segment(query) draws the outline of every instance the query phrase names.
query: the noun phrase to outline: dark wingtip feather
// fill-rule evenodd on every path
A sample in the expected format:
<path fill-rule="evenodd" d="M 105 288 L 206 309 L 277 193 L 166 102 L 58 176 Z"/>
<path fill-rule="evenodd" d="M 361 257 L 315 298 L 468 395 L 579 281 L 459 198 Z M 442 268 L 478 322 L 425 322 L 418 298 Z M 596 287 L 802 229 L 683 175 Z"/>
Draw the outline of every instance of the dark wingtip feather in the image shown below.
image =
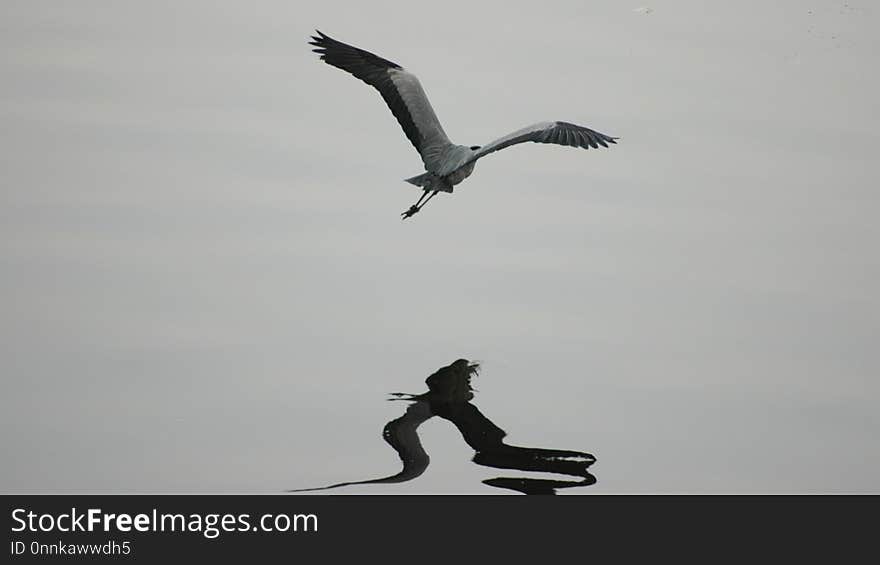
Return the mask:
<path fill-rule="evenodd" d="M 309 44 L 321 47 L 326 47 L 327 42 L 334 40 L 319 30 L 316 29 L 315 31 L 317 35 L 310 36 L 311 41 L 309 41 Z"/>

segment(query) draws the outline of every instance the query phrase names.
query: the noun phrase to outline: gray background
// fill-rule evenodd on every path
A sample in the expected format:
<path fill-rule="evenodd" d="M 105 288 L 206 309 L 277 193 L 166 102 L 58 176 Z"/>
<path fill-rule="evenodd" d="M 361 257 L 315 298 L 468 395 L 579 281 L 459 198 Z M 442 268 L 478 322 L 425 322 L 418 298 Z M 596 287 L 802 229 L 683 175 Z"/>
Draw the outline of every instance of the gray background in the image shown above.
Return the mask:
<path fill-rule="evenodd" d="M 384 401 L 390 391 L 422 392 L 426 375 L 461 356 L 484 362 L 475 403 L 519 445 L 583 450 L 596 454 L 596 485 L 576 492 L 879 492 L 878 385 L 880 319 L 878 241 L 878 11 L 871 1 L 703 2 L 445 2 L 438 10 L 412 2 L 3 2 L 0 38 L 0 159 L 0 299 L 2 490 L 8 492 L 270 492 L 394 473 L 397 457 L 380 439 L 381 426 L 405 407 Z M 404 65 L 420 77 L 449 136 L 459 144 L 481 144 L 534 121 L 562 118 L 622 138 L 618 147 L 587 152 L 541 145 L 517 146 L 485 159 L 452 196 L 440 195 L 411 222 L 398 219 L 419 193 L 400 179 L 422 172 L 421 163 L 378 94 L 351 77 L 318 61 L 305 41 L 315 28 Z M 501 473 L 469 463 L 472 452 L 449 423 L 433 419 L 424 425 L 423 441 L 434 462 L 423 477 L 405 485 L 355 487 L 344 492 L 501 493 L 478 482 Z"/>

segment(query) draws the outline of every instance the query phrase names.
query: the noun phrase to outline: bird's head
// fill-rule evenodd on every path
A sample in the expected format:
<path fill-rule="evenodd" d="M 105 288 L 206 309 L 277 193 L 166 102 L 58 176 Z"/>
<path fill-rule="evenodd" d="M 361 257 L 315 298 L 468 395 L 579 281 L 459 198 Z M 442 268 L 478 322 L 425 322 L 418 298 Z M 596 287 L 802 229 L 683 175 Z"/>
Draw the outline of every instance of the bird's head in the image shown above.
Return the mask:
<path fill-rule="evenodd" d="M 482 147 L 478 145 L 473 145 L 475 146 L 470 146 L 470 150 L 475 151 L 479 150 Z"/>

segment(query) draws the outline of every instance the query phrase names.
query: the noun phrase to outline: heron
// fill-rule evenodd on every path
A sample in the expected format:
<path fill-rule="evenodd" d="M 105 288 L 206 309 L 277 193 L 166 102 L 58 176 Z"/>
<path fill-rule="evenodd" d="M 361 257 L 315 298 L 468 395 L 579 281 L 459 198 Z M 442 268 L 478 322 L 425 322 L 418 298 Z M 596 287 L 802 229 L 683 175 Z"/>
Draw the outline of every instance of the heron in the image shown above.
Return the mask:
<path fill-rule="evenodd" d="M 526 142 L 546 143 L 585 149 L 605 147 L 619 139 L 579 125 L 563 121 L 542 121 L 517 130 L 482 146 L 477 145 L 469 146 L 455 144 L 450 141 L 435 113 L 417 77 L 398 64 L 361 49 L 336 40 L 317 30 L 309 43 L 324 62 L 345 71 L 378 90 L 407 137 L 421 157 L 426 172 L 404 180 L 423 190 L 419 200 L 400 215 L 404 220 L 416 214 L 439 192 L 452 193 L 453 187 L 472 175 L 477 160 L 507 147 Z"/>

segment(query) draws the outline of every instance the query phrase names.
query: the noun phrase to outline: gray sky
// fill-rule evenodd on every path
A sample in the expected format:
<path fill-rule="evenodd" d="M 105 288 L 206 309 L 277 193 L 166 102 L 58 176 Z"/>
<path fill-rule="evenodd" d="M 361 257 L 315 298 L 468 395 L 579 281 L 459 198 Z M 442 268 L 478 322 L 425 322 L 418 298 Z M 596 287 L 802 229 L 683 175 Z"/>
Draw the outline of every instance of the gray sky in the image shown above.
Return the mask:
<path fill-rule="evenodd" d="M 392 474 L 398 461 L 379 433 L 405 406 L 383 401 L 389 391 L 422 392 L 426 375 L 460 357 L 484 362 L 475 402 L 517 445 L 591 451 L 598 483 L 577 492 L 878 492 L 880 270 L 876 155 L 880 152 L 877 9 L 872 2 L 537 2 L 513 8 L 502 2 L 446 2 L 442 14 L 429 13 L 412 2 L 331 3 L 297 2 L 106 2 L 46 3 L 5 1 L 0 36 L 0 179 L 0 438 L 5 455 L 0 477 L 2 491 L 268 492 Z M 398 219 L 419 193 L 400 179 L 422 172 L 421 162 L 376 91 L 319 61 L 306 42 L 314 28 L 404 65 L 419 76 L 449 136 L 459 144 L 481 144 L 537 120 L 562 119 L 623 138 L 615 148 L 588 152 L 542 145 L 520 145 L 484 159 L 452 196 L 440 195 L 411 222 Z M 478 481 L 501 474 L 469 463 L 471 452 L 448 423 L 433 419 L 422 428 L 432 467 L 412 484 L 352 488 L 345 492 L 498 493 Z"/>

